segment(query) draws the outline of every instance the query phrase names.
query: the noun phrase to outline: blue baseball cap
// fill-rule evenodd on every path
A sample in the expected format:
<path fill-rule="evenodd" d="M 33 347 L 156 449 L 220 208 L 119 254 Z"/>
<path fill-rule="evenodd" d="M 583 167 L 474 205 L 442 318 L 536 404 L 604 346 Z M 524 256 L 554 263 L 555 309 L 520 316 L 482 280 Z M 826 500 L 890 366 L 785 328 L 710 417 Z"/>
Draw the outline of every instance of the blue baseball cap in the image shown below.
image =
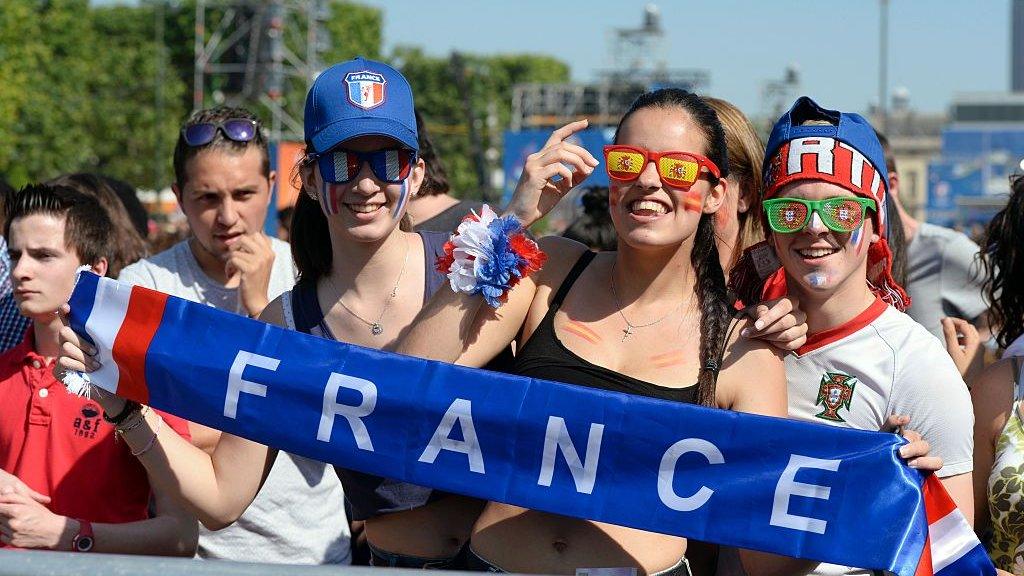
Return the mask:
<path fill-rule="evenodd" d="M 864 117 L 855 113 L 847 113 L 823 108 L 807 96 L 801 96 L 793 105 L 774 125 L 768 141 L 763 167 L 763 172 L 767 173 L 771 162 L 779 150 L 785 143 L 797 138 L 812 137 L 822 137 L 833 138 L 845 143 L 855 149 L 868 159 L 881 176 L 882 183 L 888 192 L 888 177 L 884 152 L 873 127 Z M 835 125 L 800 125 L 809 120 L 827 120 Z"/>
<path fill-rule="evenodd" d="M 398 71 L 386 64 L 358 57 L 352 60 L 333 65 L 319 75 L 307 95 L 304 116 L 305 140 L 311 143 L 315 152 L 323 153 L 344 141 L 359 136 L 376 135 L 389 137 L 414 150 L 419 149 L 412 91 L 408 82 Z"/>

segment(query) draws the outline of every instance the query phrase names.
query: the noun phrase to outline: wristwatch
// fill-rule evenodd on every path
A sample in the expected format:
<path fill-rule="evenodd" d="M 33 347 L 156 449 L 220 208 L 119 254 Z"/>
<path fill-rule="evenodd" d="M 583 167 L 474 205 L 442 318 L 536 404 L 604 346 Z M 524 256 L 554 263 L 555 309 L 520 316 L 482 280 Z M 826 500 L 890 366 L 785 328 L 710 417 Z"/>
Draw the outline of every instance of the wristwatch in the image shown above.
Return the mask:
<path fill-rule="evenodd" d="M 72 550 L 76 552 L 88 552 L 93 549 L 95 540 L 91 523 L 86 520 L 77 520 L 80 525 L 79 530 L 72 542 Z"/>

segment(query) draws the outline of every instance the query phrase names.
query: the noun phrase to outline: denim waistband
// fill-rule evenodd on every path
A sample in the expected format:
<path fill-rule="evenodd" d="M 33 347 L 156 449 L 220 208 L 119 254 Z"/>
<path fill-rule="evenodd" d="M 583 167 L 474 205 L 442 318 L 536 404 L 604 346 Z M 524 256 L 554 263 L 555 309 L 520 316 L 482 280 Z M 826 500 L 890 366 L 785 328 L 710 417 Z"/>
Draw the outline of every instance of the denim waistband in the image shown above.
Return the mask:
<path fill-rule="evenodd" d="M 496 573 L 506 573 L 507 571 L 495 565 L 478 555 L 472 548 L 468 542 L 464 549 L 464 564 L 463 568 L 470 571 L 476 571 Z M 660 571 L 648 575 L 650 576 L 691 576 L 688 560 L 684 556 L 675 565 Z"/>
<path fill-rule="evenodd" d="M 439 558 L 426 558 L 389 552 L 380 549 L 367 542 L 370 553 L 370 565 L 376 567 L 431 569 L 459 569 L 463 567 L 461 561 L 461 553 L 451 557 Z"/>

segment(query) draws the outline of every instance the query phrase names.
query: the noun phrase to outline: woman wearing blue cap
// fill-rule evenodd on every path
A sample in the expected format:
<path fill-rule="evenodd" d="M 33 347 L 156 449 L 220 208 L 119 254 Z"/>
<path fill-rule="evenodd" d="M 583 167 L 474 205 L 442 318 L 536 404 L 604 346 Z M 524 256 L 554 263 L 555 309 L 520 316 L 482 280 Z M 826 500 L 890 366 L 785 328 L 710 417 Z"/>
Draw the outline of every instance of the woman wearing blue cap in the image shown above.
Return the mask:
<path fill-rule="evenodd" d="M 260 319 L 311 334 L 380 349 L 395 341 L 445 279 L 433 266 L 449 234 L 440 232 L 412 233 L 406 214 L 409 201 L 417 192 L 424 178 L 424 162 L 419 158 L 412 90 L 402 74 L 385 64 L 358 58 L 329 67 L 316 80 L 307 97 L 305 112 L 306 157 L 298 168 L 303 192 L 297 203 L 292 228 L 292 251 L 301 276 L 295 288 L 267 306 Z M 373 565 L 419 568 L 451 568 L 483 506 L 481 501 L 338 468 L 354 520 L 363 522 Z M 211 455 L 165 433 L 155 435 L 143 425 L 123 435 L 134 451 L 152 441 L 152 448 L 139 460 L 162 481 L 161 488 L 181 497 L 207 528 L 216 529 L 234 521 L 255 497 L 278 452 L 226 432 Z M 121 412 L 123 400 L 107 397 L 104 408 L 113 415 Z M 75 359 L 63 358 L 62 365 L 82 370 L 80 349 Z M 77 337 L 67 328 L 65 338 L 77 346 Z"/>

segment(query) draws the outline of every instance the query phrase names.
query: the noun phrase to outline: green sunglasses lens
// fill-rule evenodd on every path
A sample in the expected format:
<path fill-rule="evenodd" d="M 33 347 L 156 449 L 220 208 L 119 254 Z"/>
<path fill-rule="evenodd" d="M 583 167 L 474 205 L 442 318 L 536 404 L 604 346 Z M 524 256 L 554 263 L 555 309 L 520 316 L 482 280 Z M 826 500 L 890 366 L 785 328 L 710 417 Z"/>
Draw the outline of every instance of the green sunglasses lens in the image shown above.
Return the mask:
<path fill-rule="evenodd" d="M 804 226 L 808 217 L 808 207 L 801 202 L 793 200 L 785 200 L 780 202 L 770 201 L 765 203 L 765 208 L 767 213 L 770 226 L 774 231 L 782 233 L 792 233 L 801 230 Z"/>
<path fill-rule="evenodd" d="M 838 197 L 827 199 L 821 202 L 819 212 L 825 225 L 836 232 L 852 232 L 862 225 L 864 213 L 864 206 L 855 199 Z"/>

